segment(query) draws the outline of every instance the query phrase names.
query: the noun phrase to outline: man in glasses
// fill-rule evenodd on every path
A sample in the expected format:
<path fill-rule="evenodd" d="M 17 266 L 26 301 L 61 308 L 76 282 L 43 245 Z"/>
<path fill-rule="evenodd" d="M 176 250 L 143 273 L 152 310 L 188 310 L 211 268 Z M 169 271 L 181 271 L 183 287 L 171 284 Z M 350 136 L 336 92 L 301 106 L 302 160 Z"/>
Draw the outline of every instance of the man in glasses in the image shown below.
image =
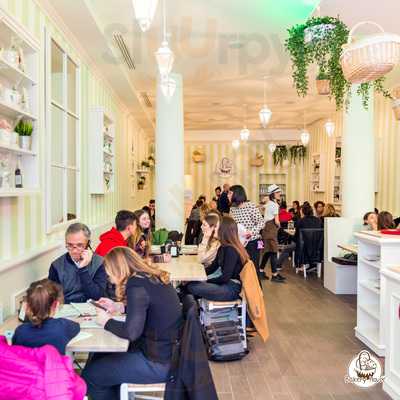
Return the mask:
<path fill-rule="evenodd" d="M 67 228 L 65 235 L 65 244 L 67 252 L 52 263 L 49 272 L 49 279 L 59 284 L 63 287 L 65 303 L 76 302 L 85 302 L 89 299 L 97 300 L 105 295 L 107 284 L 107 277 L 103 263 L 103 258 L 98 255 L 93 253 L 90 247 L 90 239 L 91 233 L 89 229 L 86 225 L 79 223 L 74 223 Z"/>

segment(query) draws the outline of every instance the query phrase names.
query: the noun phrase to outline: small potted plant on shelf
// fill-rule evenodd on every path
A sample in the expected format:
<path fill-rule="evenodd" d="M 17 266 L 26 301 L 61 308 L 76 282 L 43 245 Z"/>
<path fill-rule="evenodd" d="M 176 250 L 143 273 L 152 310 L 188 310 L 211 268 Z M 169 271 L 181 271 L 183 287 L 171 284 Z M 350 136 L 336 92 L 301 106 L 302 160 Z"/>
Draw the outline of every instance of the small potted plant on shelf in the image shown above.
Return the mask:
<path fill-rule="evenodd" d="M 22 149 L 26 150 L 30 150 L 31 148 L 31 139 L 33 130 L 33 126 L 31 121 L 27 120 L 23 120 L 21 119 L 18 123 L 15 128 L 15 132 L 19 135 L 19 145 Z"/>
<path fill-rule="evenodd" d="M 142 169 L 146 169 L 150 167 L 150 163 L 147 161 L 142 161 L 141 163 L 141 167 Z"/>
<path fill-rule="evenodd" d="M 141 176 L 138 181 L 138 190 L 142 190 L 144 189 L 145 181 L 146 183 L 146 178 L 143 176 Z"/>

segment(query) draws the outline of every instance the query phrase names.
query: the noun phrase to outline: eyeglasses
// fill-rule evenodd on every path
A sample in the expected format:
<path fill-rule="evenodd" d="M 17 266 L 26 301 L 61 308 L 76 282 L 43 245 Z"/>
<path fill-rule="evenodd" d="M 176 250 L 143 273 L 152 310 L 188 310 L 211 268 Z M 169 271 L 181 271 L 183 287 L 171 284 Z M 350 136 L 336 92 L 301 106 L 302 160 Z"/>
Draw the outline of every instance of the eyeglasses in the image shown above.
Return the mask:
<path fill-rule="evenodd" d="M 75 245 L 75 244 L 68 243 L 67 242 L 65 246 L 67 250 L 82 250 L 86 249 L 88 245 L 83 243 L 79 243 Z"/>

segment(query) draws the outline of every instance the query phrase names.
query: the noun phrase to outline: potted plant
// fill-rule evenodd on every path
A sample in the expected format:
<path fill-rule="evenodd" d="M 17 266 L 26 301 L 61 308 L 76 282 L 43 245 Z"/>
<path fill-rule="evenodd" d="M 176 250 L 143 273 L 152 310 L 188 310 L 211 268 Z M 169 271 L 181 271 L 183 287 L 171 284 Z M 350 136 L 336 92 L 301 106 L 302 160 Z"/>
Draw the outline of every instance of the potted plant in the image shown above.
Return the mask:
<path fill-rule="evenodd" d="M 141 167 L 144 169 L 148 168 L 150 167 L 150 163 L 147 161 L 142 161 L 141 163 Z"/>
<path fill-rule="evenodd" d="M 320 70 L 316 78 L 316 85 L 317 91 L 319 95 L 329 95 L 330 93 L 330 84 L 329 77 L 324 71 Z"/>
<path fill-rule="evenodd" d="M 291 163 L 295 165 L 297 161 L 303 162 L 307 155 L 307 148 L 303 145 L 293 145 L 295 146 L 291 146 L 289 150 L 290 155 L 290 159 Z"/>
<path fill-rule="evenodd" d="M 309 80 L 307 75 L 309 67 L 315 63 L 318 67 L 320 72 L 324 73 L 324 80 L 329 80 L 330 94 L 334 99 L 338 110 L 348 106 L 350 98 L 350 93 L 351 85 L 345 78 L 340 61 L 343 51 L 343 45 L 347 44 L 349 33 L 349 29 L 339 18 L 327 17 L 312 17 L 304 23 L 296 25 L 288 29 L 289 36 L 285 43 L 286 50 L 289 52 L 292 63 L 292 75 L 295 87 L 299 96 L 303 97 L 306 96 L 309 90 Z M 379 78 L 381 79 L 361 84 L 356 94 L 362 96 L 364 107 L 368 108 L 369 92 L 371 88 L 378 92 L 382 93 L 385 97 L 390 97 L 390 93 L 383 88 L 383 78 Z"/>
<path fill-rule="evenodd" d="M 15 128 L 15 132 L 19 135 L 19 145 L 22 149 L 26 150 L 30 150 L 31 148 L 31 138 L 33 130 L 33 126 L 31 121 L 27 120 L 20 120 L 16 126 Z"/>
<path fill-rule="evenodd" d="M 273 162 L 275 166 L 279 165 L 282 167 L 284 160 L 287 160 L 288 158 L 288 151 L 287 146 L 283 145 L 278 145 L 273 153 Z"/>
<path fill-rule="evenodd" d="M 146 178 L 143 176 L 141 176 L 138 181 L 138 190 L 142 190 L 144 189 L 145 181 L 146 183 Z"/>

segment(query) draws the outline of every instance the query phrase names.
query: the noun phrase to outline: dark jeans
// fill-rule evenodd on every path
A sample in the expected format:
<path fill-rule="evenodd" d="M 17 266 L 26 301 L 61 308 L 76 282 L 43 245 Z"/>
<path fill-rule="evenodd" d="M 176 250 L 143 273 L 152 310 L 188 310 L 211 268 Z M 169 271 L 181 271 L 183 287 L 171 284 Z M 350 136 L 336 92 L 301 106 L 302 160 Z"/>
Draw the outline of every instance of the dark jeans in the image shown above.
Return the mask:
<path fill-rule="evenodd" d="M 191 282 L 186 285 L 186 291 L 194 295 L 195 297 L 202 298 L 213 301 L 231 301 L 239 299 L 239 295 L 241 291 L 241 284 L 231 281 L 227 282 L 229 283 L 223 284 L 217 284 L 205 282 Z"/>
<path fill-rule="evenodd" d="M 296 243 L 290 243 L 292 244 L 285 245 L 283 250 L 281 253 L 277 262 L 277 267 L 282 267 L 282 266 L 292 254 L 295 250 L 296 248 Z"/>
<path fill-rule="evenodd" d="M 260 251 L 258 248 L 258 240 L 253 240 L 249 242 L 245 248 L 250 258 L 254 264 L 257 270 L 259 263 L 259 259 Z"/>
<path fill-rule="evenodd" d="M 119 400 L 120 396 L 120 385 L 123 383 L 146 384 L 166 382 L 169 374 L 170 364 L 162 364 L 150 361 L 146 358 L 142 352 L 136 351 L 137 352 L 115 353 L 97 353 L 90 358 L 81 375 L 87 384 L 88 390 L 88 394 L 92 400 Z"/>
<path fill-rule="evenodd" d="M 260 265 L 260 269 L 264 269 L 270 258 L 271 266 L 271 270 L 273 274 L 277 273 L 277 253 L 273 252 L 267 252 L 265 253 L 264 254 Z"/>

